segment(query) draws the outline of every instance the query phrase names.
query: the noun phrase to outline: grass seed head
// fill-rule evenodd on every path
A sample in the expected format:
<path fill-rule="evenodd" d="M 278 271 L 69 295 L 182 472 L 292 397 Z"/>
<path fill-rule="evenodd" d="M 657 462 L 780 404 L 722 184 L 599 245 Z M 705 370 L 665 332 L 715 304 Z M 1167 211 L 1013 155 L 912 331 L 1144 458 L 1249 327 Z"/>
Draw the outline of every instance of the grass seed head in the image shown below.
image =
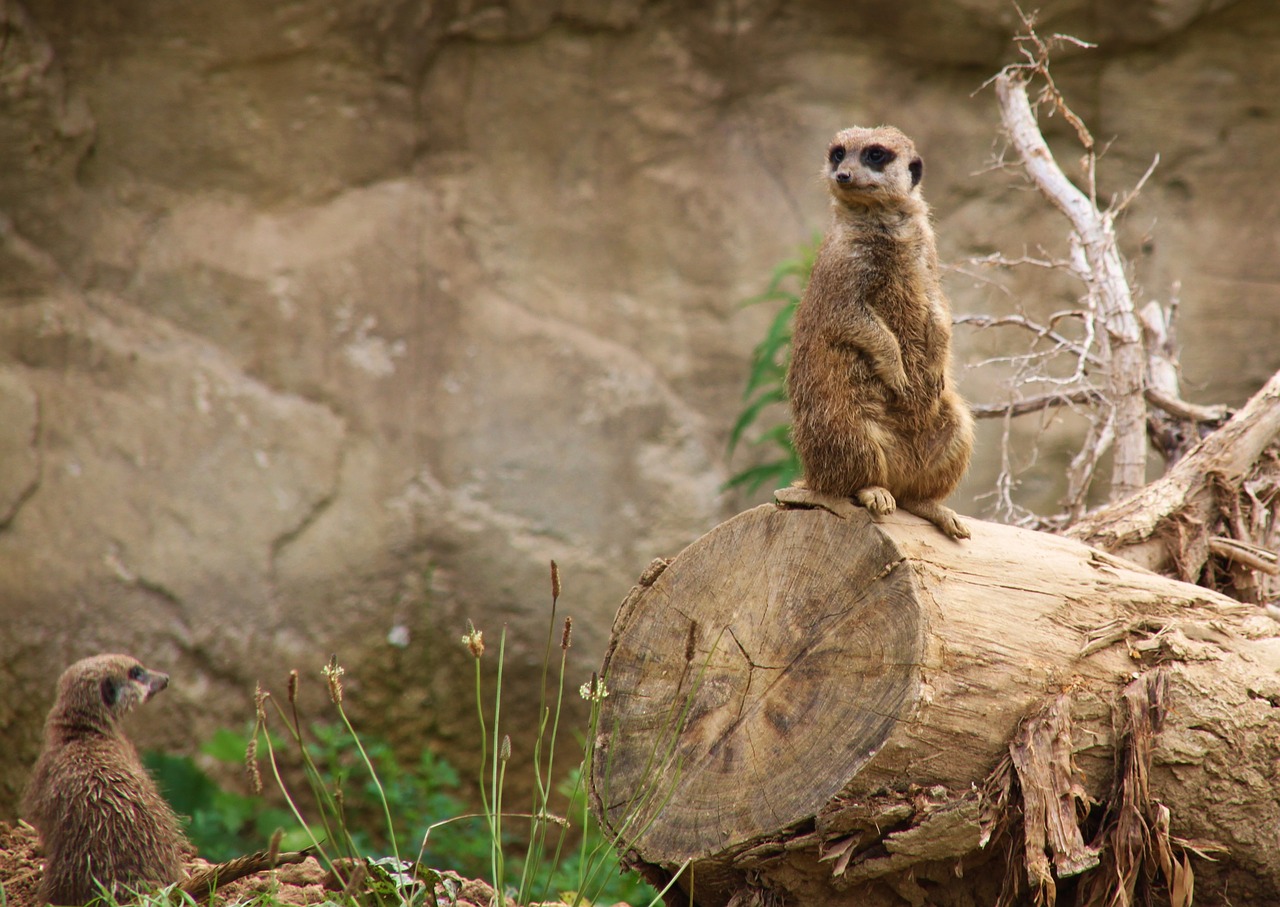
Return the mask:
<path fill-rule="evenodd" d="M 478 660 L 483 655 L 485 648 L 483 637 L 483 632 L 476 629 L 472 621 L 467 620 L 467 632 L 462 638 L 462 642 L 468 649 L 473 657 Z"/>
<path fill-rule="evenodd" d="M 345 671 L 338 663 L 337 657 L 335 653 L 322 671 L 327 681 L 331 699 L 335 705 L 341 705 L 343 698 L 343 687 L 341 679 Z"/>

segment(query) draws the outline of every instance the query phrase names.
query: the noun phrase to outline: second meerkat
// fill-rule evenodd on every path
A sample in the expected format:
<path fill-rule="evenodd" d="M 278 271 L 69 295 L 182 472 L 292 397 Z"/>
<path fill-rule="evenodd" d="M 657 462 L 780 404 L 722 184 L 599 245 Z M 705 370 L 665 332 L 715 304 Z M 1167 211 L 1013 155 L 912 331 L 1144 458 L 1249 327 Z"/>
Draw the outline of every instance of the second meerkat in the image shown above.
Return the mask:
<path fill-rule="evenodd" d="M 806 492 L 799 488 L 783 490 L 778 499 L 841 504 L 853 497 L 877 519 L 900 508 L 927 519 L 952 538 L 968 538 L 970 529 L 941 501 L 952 493 L 968 467 L 973 441 L 972 416 L 952 385 L 950 373 L 951 312 L 939 282 L 935 239 L 920 188 L 924 165 L 911 140 L 894 127 L 843 129 L 830 144 L 823 173 L 832 198 L 830 225 L 795 317 L 788 382 L 793 418 L 793 440 L 803 467 Z"/>
<path fill-rule="evenodd" d="M 44 745 L 24 799 L 24 814 L 38 830 L 48 860 L 37 894 L 41 902 L 61 905 L 84 904 L 99 896 L 102 887 L 123 897 L 132 888 L 149 884 L 167 885 L 183 878 L 183 851 L 187 844 L 176 815 L 164 799 L 120 725 L 123 716 L 168 686 L 168 675 L 147 669 L 135 658 L 117 653 L 81 659 L 60 676 L 56 701 L 46 720 Z"/>

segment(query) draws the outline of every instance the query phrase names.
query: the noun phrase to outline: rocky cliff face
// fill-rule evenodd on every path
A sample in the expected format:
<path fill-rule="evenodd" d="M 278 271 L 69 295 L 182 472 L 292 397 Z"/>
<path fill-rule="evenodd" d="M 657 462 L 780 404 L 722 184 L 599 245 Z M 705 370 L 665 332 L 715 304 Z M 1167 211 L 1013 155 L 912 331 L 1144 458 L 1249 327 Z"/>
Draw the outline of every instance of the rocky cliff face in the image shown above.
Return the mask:
<path fill-rule="evenodd" d="M 129 0 L 107 4 L 0 2 L 0 640 L 0 814 L 12 811 L 59 668 L 88 652 L 128 649 L 174 673 L 166 727 L 137 737 L 183 747 L 247 716 L 255 679 L 279 685 L 289 666 L 313 672 L 337 649 L 369 721 L 408 739 L 463 739 L 472 716 L 452 679 L 465 618 L 492 632 L 509 622 L 516 666 L 538 660 L 551 557 L 565 572 L 564 610 L 577 615 L 577 671 L 593 668 L 614 607 L 651 556 L 670 555 L 746 501 L 724 497 L 725 447 L 751 351 L 771 313 L 739 306 L 826 218 L 816 171 L 829 134 L 850 123 L 894 122 L 922 148 L 944 259 L 1062 240 L 1056 216 L 1012 178 L 982 173 L 997 137 L 995 100 L 978 86 L 1012 55 L 1013 10 L 998 0 L 935 4 L 912 15 L 830 0 L 685 4 L 631 0 L 433 4 L 336 0 L 280 4 Z M 1158 298 L 1180 279 L 1189 396 L 1237 402 L 1280 365 L 1280 181 L 1273 179 L 1279 153 L 1280 9 L 1270 0 L 1065 0 L 1044 4 L 1045 31 L 1069 30 L 1102 46 L 1062 57 L 1055 72 L 1101 138 L 1116 140 L 1103 164 L 1110 189 L 1131 185 L 1158 151 L 1163 162 L 1126 223 L 1140 281 Z M 954 273 L 947 284 L 959 312 L 990 307 L 994 291 Z M 1032 308 L 1071 302 L 1033 275 L 1012 284 Z M 977 400 L 995 391 L 978 371 L 960 371 L 962 388 Z M 966 488 L 969 498 L 989 487 L 995 465 L 979 462 Z M 960 364 L 978 356 L 958 337 Z"/>

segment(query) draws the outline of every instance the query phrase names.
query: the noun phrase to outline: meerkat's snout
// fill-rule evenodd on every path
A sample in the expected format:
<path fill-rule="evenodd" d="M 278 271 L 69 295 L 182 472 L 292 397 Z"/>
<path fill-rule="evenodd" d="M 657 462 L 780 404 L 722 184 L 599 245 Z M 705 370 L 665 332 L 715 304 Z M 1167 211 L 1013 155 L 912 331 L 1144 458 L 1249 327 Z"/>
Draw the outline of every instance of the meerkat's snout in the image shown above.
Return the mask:
<path fill-rule="evenodd" d="M 167 688 L 170 679 L 168 674 L 160 672 L 144 671 L 148 699 L 153 695 Z"/>

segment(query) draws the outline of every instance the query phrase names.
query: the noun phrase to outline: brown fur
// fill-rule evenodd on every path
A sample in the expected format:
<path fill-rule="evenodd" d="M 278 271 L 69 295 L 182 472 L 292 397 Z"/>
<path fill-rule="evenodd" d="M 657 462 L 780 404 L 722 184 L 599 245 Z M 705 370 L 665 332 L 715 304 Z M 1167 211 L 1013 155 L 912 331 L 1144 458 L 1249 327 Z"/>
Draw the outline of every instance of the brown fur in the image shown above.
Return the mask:
<path fill-rule="evenodd" d="M 972 447 L 972 418 L 964 402 L 952 388 L 950 374 L 951 313 L 938 279 L 935 240 L 919 184 L 924 167 L 910 139 L 893 127 L 845 129 L 834 138 L 823 173 L 832 196 L 832 218 L 795 320 L 788 384 L 793 413 L 793 437 L 809 489 L 821 495 L 856 499 L 878 518 L 900 507 L 930 520 L 952 538 L 969 537 L 968 528 L 941 501 L 953 491 L 967 468 Z"/>
<path fill-rule="evenodd" d="M 101 655 L 75 662 L 60 677 L 57 699 L 46 721 L 44 746 L 23 802 L 26 816 L 40 832 L 47 862 L 38 893 L 41 901 L 56 904 L 83 904 L 100 895 L 99 885 L 118 892 L 152 883 L 166 885 L 183 878 L 182 853 L 185 843 L 176 815 L 164 800 L 120 726 L 120 718 L 168 684 L 167 674 L 149 671 L 128 655 Z"/>

